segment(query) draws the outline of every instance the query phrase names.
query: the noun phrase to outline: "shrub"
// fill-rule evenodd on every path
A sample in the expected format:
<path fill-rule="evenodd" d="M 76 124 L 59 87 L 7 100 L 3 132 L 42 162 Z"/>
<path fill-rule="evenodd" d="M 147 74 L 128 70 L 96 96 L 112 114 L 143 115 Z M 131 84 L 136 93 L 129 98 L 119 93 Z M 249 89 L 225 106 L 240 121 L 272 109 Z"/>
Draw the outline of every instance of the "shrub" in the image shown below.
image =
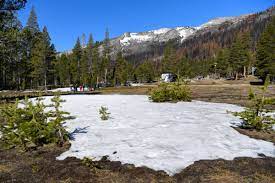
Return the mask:
<path fill-rule="evenodd" d="M 45 144 L 54 143 L 61 145 L 68 139 L 68 133 L 63 126 L 64 121 L 72 118 L 69 116 L 65 117 L 65 115 L 69 115 L 69 113 L 60 110 L 61 105 L 60 104 L 65 101 L 60 99 L 60 96 L 56 96 L 52 98 L 52 105 L 46 105 L 41 101 L 44 100 L 40 97 L 36 99 L 38 100 L 34 103 L 27 98 L 21 102 L 22 106 L 19 106 L 19 100 L 16 100 L 15 104 L 6 105 L 1 109 L 0 114 L 3 121 L 0 125 L 1 139 L 5 144 L 8 148 L 17 147 L 22 147 L 27 150 L 33 147 L 41 146 Z M 46 110 L 50 107 L 55 109 L 53 110 Z"/>
<path fill-rule="evenodd" d="M 108 108 L 106 107 L 101 106 L 101 108 L 99 110 L 100 118 L 103 120 L 108 120 L 110 117 L 110 113 L 108 112 Z"/>
<path fill-rule="evenodd" d="M 173 84 L 167 83 L 161 83 L 157 88 L 153 89 L 150 93 L 149 99 L 154 102 L 171 102 L 186 101 L 190 102 L 191 100 L 191 94 L 190 89 L 187 84 L 180 84 L 179 82 L 177 83 L 171 83 Z"/>
<path fill-rule="evenodd" d="M 265 82 L 265 86 L 261 88 L 262 92 L 260 94 L 256 94 L 251 88 L 249 95 L 250 105 L 250 107 L 244 108 L 246 109 L 242 112 L 237 112 L 233 113 L 234 115 L 239 117 L 243 121 L 241 125 L 242 128 L 254 129 L 259 130 L 272 130 L 273 126 L 275 123 L 275 119 L 267 114 L 267 113 L 271 112 L 271 111 L 267 109 L 267 105 L 274 105 L 275 103 L 275 98 L 270 97 L 266 97 L 266 92 L 267 92 L 270 81 L 268 77 Z"/>

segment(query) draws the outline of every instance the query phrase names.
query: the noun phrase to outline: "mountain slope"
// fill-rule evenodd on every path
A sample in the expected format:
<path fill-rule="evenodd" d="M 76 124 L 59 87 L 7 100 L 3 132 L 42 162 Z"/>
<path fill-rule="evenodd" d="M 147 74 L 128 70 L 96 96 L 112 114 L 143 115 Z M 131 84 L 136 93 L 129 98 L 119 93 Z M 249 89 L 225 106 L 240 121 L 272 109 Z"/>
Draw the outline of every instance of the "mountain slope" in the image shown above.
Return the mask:
<path fill-rule="evenodd" d="M 126 57 L 128 61 L 135 63 L 141 62 L 147 59 L 156 60 L 161 60 L 165 46 L 169 42 L 171 42 L 177 50 L 178 55 L 185 56 L 194 59 L 205 59 L 212 56 L 221 48 L 230 46 L 238 33 L 250 31 L 254 45 L 266 24 L 275 14 L 275 7 L 272 7 L 267 10 L 259 13 L 234 17 L 222 17 L 210 20 L 210 21 L 198 27 L 186 27 L 164 28 L 143 32 L 135 33 L 127 32 L 120 36 L 110 40 L 111 54 L 111 58 L 115 59 L 117 53 L 120 52 Z M 103 50 L 103 45 L 99 47 L 101 53 Z"/>

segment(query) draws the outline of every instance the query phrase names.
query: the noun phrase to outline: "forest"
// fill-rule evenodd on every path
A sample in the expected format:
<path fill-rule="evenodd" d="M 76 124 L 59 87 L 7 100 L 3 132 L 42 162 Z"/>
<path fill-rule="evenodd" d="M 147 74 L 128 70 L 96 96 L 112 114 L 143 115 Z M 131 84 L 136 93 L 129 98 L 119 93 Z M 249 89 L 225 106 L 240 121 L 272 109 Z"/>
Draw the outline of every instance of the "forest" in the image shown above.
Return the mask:
<path fill-rule="evenodd" d="M 110 53 L 112 49 L 110 42 L 109 31 L 106 30 L 104 40 L 100 42 L 93 39 L 93 35 L 90 34 L 87 41 L 85 35 L 78 39 L 71 52 L 63 53 L 57 52 L 45 25 L 41 31 L 34 6 L 31 11 L 26 25 L 24 28 L 15 13 L 25 6 L 26 1 L 17 1 L 3 1 L 0 5 L 1 12 L 0 49 L 0 89 L 20 90 L 31 89 L 47 89 L 61 86 L 84 85 L 96 87 L 100 85 L 105 86 L 111 86 L 126 85 L 128 81 L 137 82 L 150 82 L 157 81 L 162 73 L 167 72 L 176 73 L 178 77 L 185 78 L 203 77 L 210 76 L 216 79 L 221 77 L 238 79 L 249 74 L 254 74 L 264 81 L 268 74 L 273 79 L 275 75 L 275 54 L 274 50 L 275 34 L 275 20 L 274 16 L 259 26 L 256 32 L 253 28 L 245 28 L 235 31 L 223 31 L 223 37 L 230 37 L 230 39 L 223 39 L 222 43 L 214 39 L 215 35 L 209 34 L 189 39 L 181 45 L 172 40 L 163 46 L 163 50 L 156 51 L 162 54 L 161 59 L 157 60 L 149 57 L 136 62 L 130 57 L 126 57 L 120 52 L 116 55 L 115 59 L 111 59 Z"/>

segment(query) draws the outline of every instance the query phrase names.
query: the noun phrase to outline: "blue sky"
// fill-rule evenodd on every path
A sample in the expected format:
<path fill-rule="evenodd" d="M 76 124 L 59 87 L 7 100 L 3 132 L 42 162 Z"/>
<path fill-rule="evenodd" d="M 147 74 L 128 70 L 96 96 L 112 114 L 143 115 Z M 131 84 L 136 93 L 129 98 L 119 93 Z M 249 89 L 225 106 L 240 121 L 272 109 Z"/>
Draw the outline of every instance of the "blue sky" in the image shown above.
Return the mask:
<path fill-rule="evenodd" d="M 110 37 L 115 37 L 120 35 L 125 32 L 138 32 L 166 27 L 187 26 L 196 26 L 206 22 L 210 19 L 217 17 L 228 16 L 236 16 L 244 14 L 253 13 L 264 10 L 275 4 L 275 0 L 104 0 L 42 0 L 29 0 L 25 9 L 19 12 L 19 18 L 25 26 L 31 7 L 35 6 L 40 26 L 47 26 L 53 42 L 58 51 L 68 50 L 72 48 L 78 36 L 80 36 L 84 33 L 87 35 L 92 32 L 95 40 L 102 40 L 104 37 L 104 33 L 107 27 L 110 31 Z"/>

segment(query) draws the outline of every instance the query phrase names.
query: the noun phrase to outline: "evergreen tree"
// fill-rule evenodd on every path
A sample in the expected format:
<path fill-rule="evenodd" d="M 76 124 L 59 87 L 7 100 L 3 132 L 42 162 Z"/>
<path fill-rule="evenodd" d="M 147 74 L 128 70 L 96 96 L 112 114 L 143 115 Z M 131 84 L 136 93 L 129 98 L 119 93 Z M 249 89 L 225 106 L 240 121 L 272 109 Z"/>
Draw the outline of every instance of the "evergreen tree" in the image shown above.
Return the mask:
<path fill-rule="evenodd" d="M 164 52 L 164 57 L 162 61 L 162 72 L 165 72 L 178 73 L 179 70 L 178 69 L 176 66 L 178 64 L 177 61 L 176 55 L 176 51 L 173 46 L 172 43 L 169 42 L 166 46 Z"/>
<path fill-rule="evenodd" d="M 153 62 L 148 60 L 146 61 L 140 65 L 135 69 L 135 73 L 136 79 L 139 80 L 137 81 L 142 83 L 145 82 L 150 82 L 154 80 L 155 76 L 153 65 Z"/>
<path fill-rule="evenodd" d="M 38 33 L 39 31 L 40 33 L 39 24 L 38 26 L 37 16 L 35 10 L 35 9 L 36 8 L 32 7 L 29 18 L 28 19 L 27 24 L 27 28 L 34 34 Z"/>
<path fill-rule="evenodd" d="M 81 45 L 80 40 L 81 39 L 77 38 L 77 41 L 73 49 L 72 58 L 73 59 L 71 65 L 72 77 L 73 83 L 79 85 L 80 83 L 81 78 L 79 77 L 81 76 L 80 69 L 80 65 L 82 54 L 82 49 Z"/>
<path fill-rule="evenodd" d="M 89 73 L 88 58 L 87 48 L 85 48 L 84 50 L 83 48 L 80 64 L 80 72 L 81 74 L 80 78 L 80 82 L 83 84 L 87 84 L 89 81 Z"/>
<path fill-rule="evenodd" d="M 61 56 L 57 58 L 56 62 L 54 64 L 54 68 L 57 79 L 62 86 L 66 86 L 70 84 L 70 65 L 69 60 L 67 56 L 68 55 L 62 54 Z"/>
<path fill-rule="evenodd" d="M 104 57 L 108 57 L 110 53 L 110 34 L 108 28 L 107 28 L 105 32 L 105 37 L 104 42 L 103 46 L 104 44 L 104 51 L 103 55 Z"/>
<path fill-rule="evenodd" d="M 237 76 L 234 78 L 238 79 L 238 75 L 243 72 L 245 77 L 245 70 L 249 62 L 249 53 L 250 41 L 249 34 L 241 34 L 237 36 L 234 42 L 231 47 L 229 57 L 230 63 L 234 73 Z"/>
<path fill-rule="evenodd" d="M 107 83 L 107 79 L 110 68 L 110 51 L 111 53 L 110 42 L 109 31 L 110 30 L 106 29 L 104 42 L 103 43 L 103 48 L 104 48 L 103 52 L 103 56 L 101 60 L 101 65 L 100 63 L 99 69 L 101 80 L 104 80 L 105 85 Z"/>
<path fill-rule="evenodd" d="M 179 70 L 178 74 L 177 72 L 178 76 L 180 76 L 186 78 L 192 76 L 191 66 L 189 65 L 191 65 L 188 59 L 184 57 L 180 60 L 180 61 L 178 65 L 177 66 Z"/>
<path fill-rule="evenodd" d="M 24 7 L 26 1 L 12 0 L 0 1 L 0 88 L 10 89 L 14 89 L 19 88 L 19 81 L 20 69 L 19 65 L 22 58 L 21 55 L 22 50 L 20 38 L 21 36 L 21 30 L 22 26 L 16 15 L 16 11 Z"/>
<path fill-rule="evenodd" d="M 114 81 L 114 85 L 119 84 L 126 84 L 128 77 L 129 73 L 128 72 L 128 67 L 129 67 L 127 62 L 126 61 L 123 57 L 121 52 L 120 51 L 117 55 L 115 67 Z"/>
<path fill-rule="evenodd" d="M 275 77 L 275 18 L 273 17 L 271 21 L 267 26 L 261 36 L 259 41 L 257 45 L 256 58 L 257 75 L 264 81 L 266 79 L 267 75 L 271 75 L 271 77 Z"/>
<path fill-rule="evenodd" d="M 92 84 L 98 86 L 100 72 L 99 67 L 100 63 L 99 48 L 100 45 L 99 42 L 96 42 L 92 50 L 92 61 L 93 59 L 92 66 Z"/>
<path fill-rule="evenodd" d="M 92 34 L 90 34 L 86 50 L 87 54 L 87 58 L 88 72 L 88 80 L 89 84 L 92 84 L 93 72 L 93 51 L 94 43 Z"/>
<path fill-rule="evenodd" d="M 54 47 L 51 43 L 49 35 L 46 27 L 43 27 L 43 32 L 36 36 L 36 41 L 33 48 L 31 57 L 31 61 L 33 69 L 31 73 L 35 83 L 36 83 L 36 87 L 43 84 L 45 89 L 47 89 L 48 75 L 52 64 L 55 57 L 55 52 Z"/>
<path fill-rule="evenodd" d="M 216 73 L 223 77 L 230 76 L 232 76 L 232 66 L 230 65 L 229 58 L 229 49 L 223 49 L 219 51 L 216 58 L 215 59 L 216 66 L 215 70 L 216 68 Z"/>
<path fill-rule="evenodd" d="M 23 8 L 25 5 L 27 1 L 28 0 L 2 0 L 0 3 L 0 30 L 4 30 L 9 27 L 11 25 L 6 22 L 9 21 L 14 18 L 15 12 Z"/>

